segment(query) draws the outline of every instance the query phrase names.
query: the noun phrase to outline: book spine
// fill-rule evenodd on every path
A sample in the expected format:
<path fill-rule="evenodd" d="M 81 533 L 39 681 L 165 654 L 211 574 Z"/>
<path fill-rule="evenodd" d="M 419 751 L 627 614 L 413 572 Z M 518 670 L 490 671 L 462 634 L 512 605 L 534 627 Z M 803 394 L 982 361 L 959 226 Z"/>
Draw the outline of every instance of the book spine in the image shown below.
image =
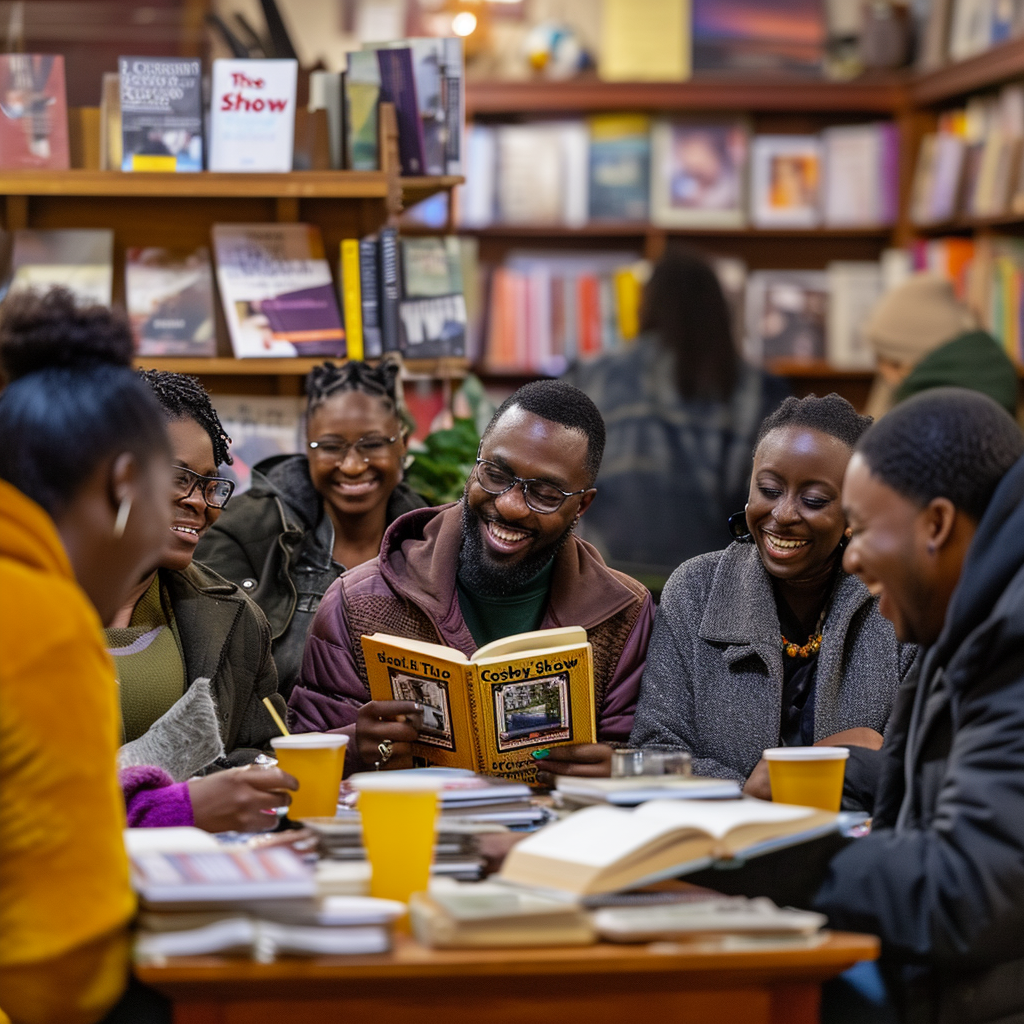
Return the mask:
<path fill-rule="evenodd" d="M 378 258 L 378 242 L 374 237 L 368 237 L 359 241 L 359 260 L 362 315 L 362 329 L 364 358 L 375 358 L 381 356 L 383 351 L 380 317 Z"/>
<path fill-rule="evenodd" d="M 341 259 L 340 263 L 342 290 L 343 320 L 345 327 L 347 346 L 348 359 L 360 360 L 364 359 L 363 317 L 361 296 L 360 243 L 358 239 L 346 239 L 341 242 Z"/>
<path fill-rule="evenodd" d="M 481 774 L 488 774 L 488 767 L 484 758 L 482 738 L 484 734 L 484 724 L 481 719 L 477 694 L 478 673 L 471 663 L 464 672 L 465 689 L 469 727 L 473 748 L 473 758 L 476 764 L 476 770 Z"/>
<path fill-rule="evenodd" d="M 397 231 L 393 228 L 385 228 L 380 231 L 379 244 L 379 282 L 381 330 L 383 351 L 400 351 L 399 320 L 398 310 L 400 294 L 400 280 Z"/>
<path fill-rule="evenodd" d="M 447 175 L 462 175 L 462 154 L 465 125 L 464 71 L 463 66 L 462 40 L 457 38 L 447 38 L 443 40 L 445 60 L 443 72 L 444 103 L 446 130 L 445 153 L 446 171 Z"/>
<path fill-rule="evenodd" d="M 381 76 L 381 100 L 394 104 L 399 132 L 399 155 L 403 175 L 421 175 L 425 173 L 425 143 L 417 100 L 411 52 L 408 48 L 396 49 L 379 49 L 377 53 Z"/>

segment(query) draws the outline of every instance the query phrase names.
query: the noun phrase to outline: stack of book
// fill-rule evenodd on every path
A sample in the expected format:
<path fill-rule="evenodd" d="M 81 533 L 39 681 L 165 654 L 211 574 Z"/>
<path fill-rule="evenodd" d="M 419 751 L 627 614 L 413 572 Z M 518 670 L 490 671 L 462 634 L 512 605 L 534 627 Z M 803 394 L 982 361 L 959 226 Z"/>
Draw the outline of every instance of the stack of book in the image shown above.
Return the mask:
<path fill-rule="evenodd" d="M 884 226 L 895 221 L 898 199 L 898 130 L 892 122 L 837 126 L 815 135 L 752 135 L 747 120 L 653 120 L 641 115 L 602 115 L 587 120 L 493 126 L 479 123 L 471 127 L 467 141 L 467 184 L 462 193 L 461 224 L 469 229 L 498 224 L 540 224 L 573 226 L 604 221 L 651 221 L 666 228 L 755 226 L 791 228 Z"/>
<path fill-rule="evenodd" d="M 926 226 L 962 219 L 983 219 L 1024 212 L 1024 185 L 1021 156 L 1024 149 L 1024 85 L 1005 86 L 997 96 L 974 97 L 964 108 L 947 111 L 940 116 L 937 131 L 924 137 L 917 158 L 910 211 L 914 224 Z"/>
<path fill-rule="evenodd" d="M 391 925 L 404 911 L 404 906 L 391 901 L 340 897 L 318 899 L 313 869 L 287 847 L 252 848 L 220 844 L 216 838 L 199 829 L 132 829 L 125 832 L 134 887 L 139 897 L 141 910 L 135 948 L 137 960 L 158 961 L 171 956 L 236 953 L 268 961 L 280 954 L 307 955 L 380 953 L 391 948 Z"/>

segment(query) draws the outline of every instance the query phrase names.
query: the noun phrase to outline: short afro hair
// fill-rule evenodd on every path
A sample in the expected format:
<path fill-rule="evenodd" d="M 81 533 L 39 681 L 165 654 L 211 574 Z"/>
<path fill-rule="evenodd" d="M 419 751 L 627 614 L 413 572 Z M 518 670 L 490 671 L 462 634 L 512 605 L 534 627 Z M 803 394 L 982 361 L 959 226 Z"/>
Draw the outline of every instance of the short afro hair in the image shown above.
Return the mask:
<path fill-rule="evenodd" d="M 499 406 L 483 434 L 483 439 L 487 438 L 505 413 L 513 408 L 518 408 L 582 434 L 587 438 L 587 453 L 584 466 L 591 486 L 598 475 L 605 447 L 606 433 L 604 421 L 596 405 L 584 392 L 562 380 L 552 379 L 541 379 L 529 383 L 520 388 Z"/>
<path fill-rule="evenodd" d="M 139 370 L 139 375 L 150 387 L 170 421 L 191 419 L 205 430 L 211 441 L 215 465 L 231 464 L 233 460 L 229 450 L 231 439 L 226 433 L 213 406 L 208 393 L 196 377 L 164 370 Z"/>
<path fill-rule="evenodd" d="M 813 429 L 837 439 L 853 451 L 859 440 L 873 422 L 872 417 L 859 415 L 849 401 L 834 392 L 824 397 L 818 397 L 812 394 L 803 398 L 787 397 L 777 409 L 763 420 L 756 436 L 755 452 L 765 437 L 774 430 L 785 427 L 801 427 Z"/>
<path fill-rule="evenodd" d="M 962 388 L 933 388 L 899 404 L 866 433 L 856 447 L 873 475 L 904 497 L 923 508 L 936 497 L 945 497 L 971 518 L 980 520 L 1000 480 L 1024 452 L 1024 435 L 1008 412 L 986 394 Z"/>

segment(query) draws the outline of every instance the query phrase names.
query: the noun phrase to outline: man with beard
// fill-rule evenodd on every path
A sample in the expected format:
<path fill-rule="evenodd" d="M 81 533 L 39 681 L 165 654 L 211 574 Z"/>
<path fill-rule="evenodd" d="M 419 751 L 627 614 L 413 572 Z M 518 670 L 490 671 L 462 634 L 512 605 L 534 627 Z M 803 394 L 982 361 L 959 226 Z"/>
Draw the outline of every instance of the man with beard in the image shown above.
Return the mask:
<path fill-rule="evenodd" d="M 572 532 L 593 499 L 605 441 L 605 425 L 595 405 L 582 391 L 555 379 L 526 384 L 501 405 L 485 432 L 461 502 L 410 512 L 395 521 L 385 534 L 379 557 L 344 574 L 325 594 L 307 640 L 300 679 L 290 699 L 291 720 L 296 731 L 343 730 L 354 736 L 345 767 L 408 768 L 417 731 L 417 705 L 410 701 L 370 701 L 360 636 L 379 631 L 456 648 L 469 656 L 481 645 L 506 636 L 535 629 L 577 625 L 586 628 L 593 651 L 599 744 L 552 748 L 543 765 L 563 774 L 607 774 L 611 743 L 628 741 L 653 615 L 651 596 L 640 583 L 607 567 L 596 550 Z"/>

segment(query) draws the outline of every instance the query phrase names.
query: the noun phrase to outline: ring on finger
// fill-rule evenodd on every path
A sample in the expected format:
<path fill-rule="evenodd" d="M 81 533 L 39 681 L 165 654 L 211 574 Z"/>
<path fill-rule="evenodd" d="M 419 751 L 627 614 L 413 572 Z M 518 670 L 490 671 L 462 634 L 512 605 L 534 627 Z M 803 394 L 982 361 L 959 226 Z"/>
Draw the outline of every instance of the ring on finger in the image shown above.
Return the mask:
<path fill-rule="evenodd" d="M 383 739 L 378 745 L 378 750 L 380 754 L 380 765 L 387 764 L 393 755 L 393 741 L 389 739 Z"/>

